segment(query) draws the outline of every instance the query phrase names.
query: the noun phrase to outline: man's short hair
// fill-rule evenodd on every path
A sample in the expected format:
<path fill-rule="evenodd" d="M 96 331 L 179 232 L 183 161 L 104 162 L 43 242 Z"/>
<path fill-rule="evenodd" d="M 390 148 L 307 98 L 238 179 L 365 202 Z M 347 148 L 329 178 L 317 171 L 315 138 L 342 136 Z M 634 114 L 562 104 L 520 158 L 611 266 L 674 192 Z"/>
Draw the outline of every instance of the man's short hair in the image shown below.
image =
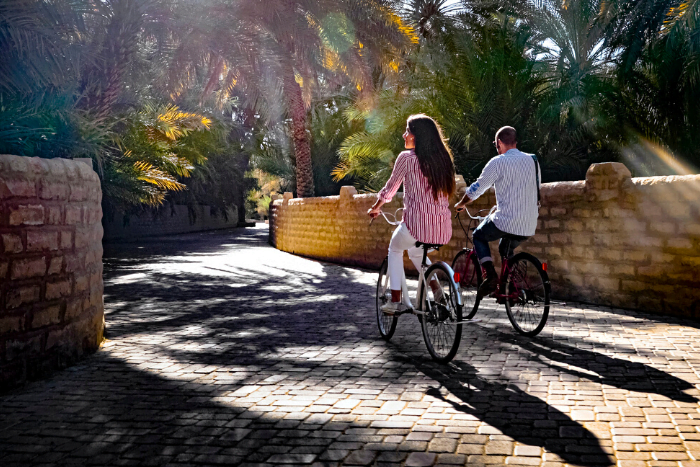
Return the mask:
<path fill-rule="evenodd" d="M 504 144 L 508 146 L 516 145 L 517 141 L 517 137 L 516 130 L 512 127 L 508 126 L 504 126 L 497 131 L 496 136 L 496 141 L 500 140 Z"/>

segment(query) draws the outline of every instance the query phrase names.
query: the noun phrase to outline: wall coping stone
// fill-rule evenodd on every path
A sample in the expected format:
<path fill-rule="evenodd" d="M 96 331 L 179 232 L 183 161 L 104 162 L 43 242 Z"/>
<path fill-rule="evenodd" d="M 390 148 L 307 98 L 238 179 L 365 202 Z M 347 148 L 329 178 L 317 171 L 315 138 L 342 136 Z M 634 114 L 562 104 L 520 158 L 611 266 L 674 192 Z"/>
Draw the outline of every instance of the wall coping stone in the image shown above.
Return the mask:
<path fill-rule="evenodd" d="M 521 247 L 548 263 L 554 296 L 563 299 L 668 314 L 700 318 L 700 175 L 685 175 L 633 178 L 628 168 L 619 163 L 603 163 L 590 166 L 583 181 L 544 183 L 541 189 L 542 198 L 537 233 Z M 376 269 L 384 258 L 394 227 L 381 222 L 369 227 L 366 212 L 376 199 L 377 194 L 355 194 L 353 187 L 344 187 L 337 197 L 292 199 L 290 193 L 272 203 L 270 215 L 270 243 L 279 249 L 322 260 Z M 452 240 L 435 254 L 435 258 L 449 262 L 468 242 L 455 219 Z M 474 209 L 489 209 L 495 202 L 494 190 L 490 190 L 475 202 Z M 400 192 L 385 209 L 390 210 L 400 208 L 402 196 Z M 463 193 L 463 180 L 456 176 L 456 183 Z M 407 259 L 405 267 L 412 269 Z"/>

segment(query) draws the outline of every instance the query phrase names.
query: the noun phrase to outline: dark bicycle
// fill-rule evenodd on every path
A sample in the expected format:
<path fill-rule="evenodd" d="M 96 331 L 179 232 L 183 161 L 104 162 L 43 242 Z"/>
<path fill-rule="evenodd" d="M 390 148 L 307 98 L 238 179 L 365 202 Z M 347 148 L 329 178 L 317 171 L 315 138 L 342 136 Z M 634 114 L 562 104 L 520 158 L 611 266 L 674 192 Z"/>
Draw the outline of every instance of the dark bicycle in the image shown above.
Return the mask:
<path fill-rule="evenodd" d="M 548 318 L 550 303 L 550 283 L 547 271 L 547 263 L 543 263 L 533 255 L 525 252 L 521 252 L 508 258 L 501 257 L 501 271 L 497 289 L 488 296 L 495 298 L 499 304 L 505 304 L 507 315 L 515 330 L 522 335 L 531 337 L 537 335 L 544 327 Z M 464 228 L 458 212 L 456 216 L 467 239 L 467 246 L 455 256 L 451 266 L 455 275 L 454 280 L 459 284 L 463 307 L 464 319 L 468 320 L 474 317 L 483 298 L 478 295 L 478 288 L 482 281 L 483 272 L 473 247 L 469 248 L 470 239 L 469 232 L 473 232 L 480 222 L 488 218 L 490 214 L 479 216 L 488 210 L 483 209 L 474 216 L 465 210 L 470 219 L 468 229 Z M 509 240 L 507 235 L 502 241 Z"/>

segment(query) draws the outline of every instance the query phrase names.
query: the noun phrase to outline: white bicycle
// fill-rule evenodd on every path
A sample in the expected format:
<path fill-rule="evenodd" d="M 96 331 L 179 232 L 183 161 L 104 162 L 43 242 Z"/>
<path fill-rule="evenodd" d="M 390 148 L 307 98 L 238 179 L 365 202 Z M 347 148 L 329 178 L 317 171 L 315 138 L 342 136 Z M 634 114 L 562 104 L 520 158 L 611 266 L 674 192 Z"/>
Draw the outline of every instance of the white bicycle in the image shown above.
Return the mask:
<path fill-rule="evenodd" d="M 426 261 L 428 252 L 438 250 L 442 245 L 416 242 L 416 247 L 423 247 L 423 257 L 417 284 L 417 289 L 413 302 L 410 297 L 405 272 L 402 277 L 402 300 L 407 309 L 403 312 L 388 314 L 381 310 L 381 306 L 391 300 L 391 293 L 387 271 L 388 258 L 385 258 L 380 267 L 376 293 L 376 307 L 377 321 L 381 337 L 388 341 L 394 334 L 399 316 L 403 314 L 412 314 L 418 316 L 426 346 L 432 358 L 439 363 L 447 363 L 454 357 L 458 349 L 462 332 L 462 300 L 458 285 L 454 279 L 454 272 L 447 263 L 439 261 L 427 266 Z M 391 215 L 391 221 L 384 212 L 379 212 L 390 225 L 399 225 L 402 221 L 396 219 L 401 208 Z"/>

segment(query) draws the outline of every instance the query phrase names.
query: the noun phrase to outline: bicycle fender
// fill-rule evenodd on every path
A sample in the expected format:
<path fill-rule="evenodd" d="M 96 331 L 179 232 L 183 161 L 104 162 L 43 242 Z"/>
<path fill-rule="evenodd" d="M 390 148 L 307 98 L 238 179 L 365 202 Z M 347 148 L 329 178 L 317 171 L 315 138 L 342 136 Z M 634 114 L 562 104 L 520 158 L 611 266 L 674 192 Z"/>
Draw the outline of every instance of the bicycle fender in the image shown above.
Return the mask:
<path fill-rule="evenodd" d="M 452 281 L 455 286 L 455 289 L 457 293 L 457 300 L 458 306 L 462 307 L 463 306 L 461 293 L 460 292 L 460 287 L 458 283 L 454 281 L 454 276 L 455 274 L 453 270 L 450 265 L 443 261 L 439 261 L 432 264 L 440 264 L 444 266 L 447 270 Z"/>

